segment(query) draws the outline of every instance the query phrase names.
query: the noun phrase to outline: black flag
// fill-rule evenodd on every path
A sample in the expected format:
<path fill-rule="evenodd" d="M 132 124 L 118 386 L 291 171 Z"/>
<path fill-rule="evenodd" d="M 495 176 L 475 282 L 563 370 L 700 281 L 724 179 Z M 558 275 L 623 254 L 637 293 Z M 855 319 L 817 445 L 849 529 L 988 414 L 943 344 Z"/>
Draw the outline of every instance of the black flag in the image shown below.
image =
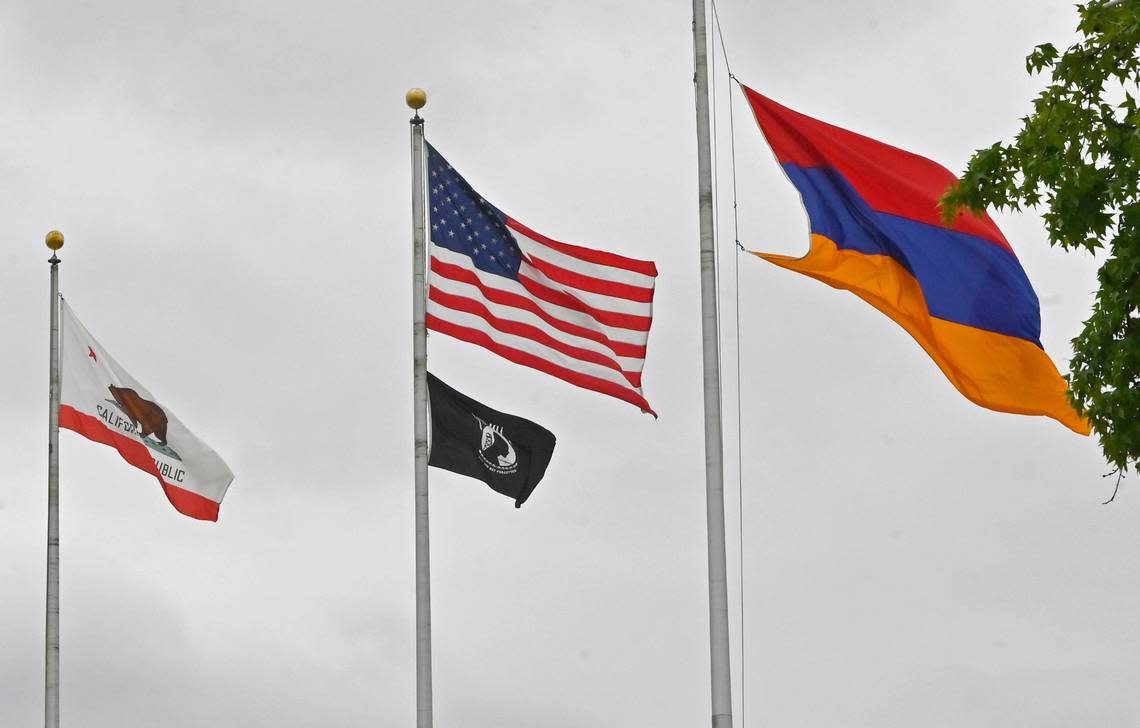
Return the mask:
<path fill-rule="evenodd" d="M 550 431 L 531 421 L 494 410 L 456 391 L 430 373 L 427 373 L 431 416 L 431 443 L 429 465 L 483 481 L 494 490 L 515 499 L 516 508 L 521 507 L 542 478 L 551 459 L 556 439 Z"/>

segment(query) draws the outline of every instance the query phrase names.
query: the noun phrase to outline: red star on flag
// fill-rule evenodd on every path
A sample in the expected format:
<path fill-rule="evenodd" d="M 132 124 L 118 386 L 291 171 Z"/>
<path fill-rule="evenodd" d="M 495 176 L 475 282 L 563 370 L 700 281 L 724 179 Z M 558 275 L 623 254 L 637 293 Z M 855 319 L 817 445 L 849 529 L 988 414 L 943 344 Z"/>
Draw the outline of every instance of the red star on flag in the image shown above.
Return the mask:
<path fill-rule="evenodd" d="M 95 352 L 92 347 L 88 347 L 89 352 L 88 356 L 94 361 L 98 362 L 97 356 Z"/>

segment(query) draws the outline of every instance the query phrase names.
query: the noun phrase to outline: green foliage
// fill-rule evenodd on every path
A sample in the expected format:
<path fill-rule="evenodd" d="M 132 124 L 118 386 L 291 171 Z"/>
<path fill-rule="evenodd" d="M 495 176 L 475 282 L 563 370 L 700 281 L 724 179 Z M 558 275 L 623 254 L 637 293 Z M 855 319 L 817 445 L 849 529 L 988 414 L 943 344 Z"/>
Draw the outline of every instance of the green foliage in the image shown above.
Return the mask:
<path fill-rule="evenodd" d="M 1136 99 L 1140 74 L 1140 0 L 1091 0 L 1078 8 L 1080 41 L 1060 54 L 1052 44 L 1039 45 L 1025 60 L 1028 73 L 1051 72 L 1050 84 L 1034 100 L 1032 113 L 1022 119 L 1023 126 L 1012 144 L 998 143 L 975 152 L 961 178 L 943 197 L 943 219 L 949 223 L 964 208 L 979 211 L 989 206 L 1014 210 L 1042 205 L 1050 243 L 1068 250 L 1098 251 L 1107 247 L 1107 258 L 1098 272 L 1099 287 L 1093 308 L 1081 332 L 1073 341 L 1074 353 L 1068 378 L 1073 404 L 1090 418 L 1107 459 L 1123 472 L 1140 460 L 1140 112 Z"/>

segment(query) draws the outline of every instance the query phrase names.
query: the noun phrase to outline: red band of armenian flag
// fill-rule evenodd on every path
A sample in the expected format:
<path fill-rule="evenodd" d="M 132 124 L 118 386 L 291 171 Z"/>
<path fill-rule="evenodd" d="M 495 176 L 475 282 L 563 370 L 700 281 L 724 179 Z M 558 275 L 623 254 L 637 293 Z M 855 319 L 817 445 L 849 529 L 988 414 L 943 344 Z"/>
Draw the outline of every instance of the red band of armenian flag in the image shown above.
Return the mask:
<path fill-rule="evenodd" d="M 1066 383 L 1040 344 L 1040 312 L 1037 296 L 1009 243 L 987 215 L 960 214 L 952 227 L 942 226 L 938 201 L 956 177 L 934 161 L 794 112 L 742 85 L 759 125 L 784 170 L 801 195 L 811 224 L 811 248 L 803 258 L 757 253 L 759 257 L 857 295 L 898 323 L 917 340 L 961 393 L 976 404 L 998 411 L 1052 417 L 1079 434 L 1088 434 L 1091 426 L 1068 404 Z"/>

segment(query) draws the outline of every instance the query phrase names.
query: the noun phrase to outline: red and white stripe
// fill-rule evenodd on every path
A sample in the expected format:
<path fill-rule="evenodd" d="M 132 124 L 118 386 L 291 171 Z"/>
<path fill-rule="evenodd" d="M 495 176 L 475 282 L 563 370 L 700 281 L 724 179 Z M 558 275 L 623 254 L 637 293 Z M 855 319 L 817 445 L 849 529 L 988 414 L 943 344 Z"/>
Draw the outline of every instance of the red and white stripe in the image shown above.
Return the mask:
<path fill-rule="evenodd" d="M 518 281 L 478 270 L 470 257 L 432 244 L 426 324 L 428 328 L 483 347 L 511 361 L 543 371 L 578 386 L 617 397 L 655 415 L 642 393 L 642 376 L 650 327 L 656 270 L 654 263 L 554 241 L 507 217 L 506 224 L 523 254 Z"/>

